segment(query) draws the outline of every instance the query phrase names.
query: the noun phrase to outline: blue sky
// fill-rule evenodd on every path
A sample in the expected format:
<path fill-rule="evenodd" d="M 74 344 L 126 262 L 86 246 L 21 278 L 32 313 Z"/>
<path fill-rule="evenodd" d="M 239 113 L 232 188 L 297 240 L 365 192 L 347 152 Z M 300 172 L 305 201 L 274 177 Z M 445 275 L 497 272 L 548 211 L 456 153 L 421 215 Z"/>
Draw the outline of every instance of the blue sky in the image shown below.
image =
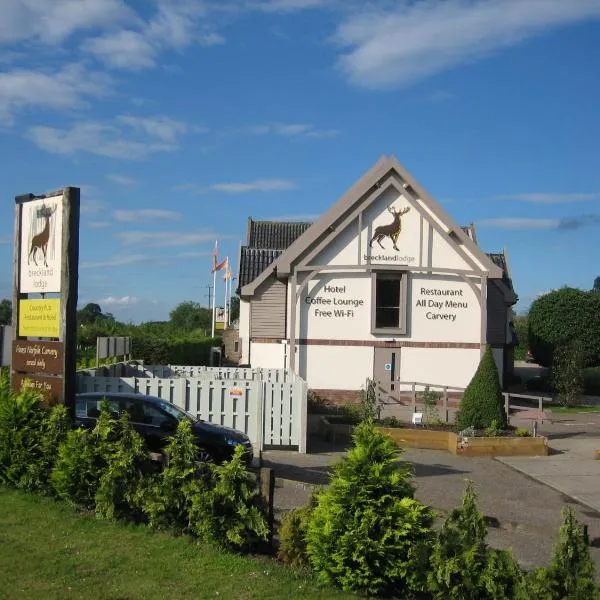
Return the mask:
<path fill-rule="evenodd" d="M 315 219 L 383 154 L 394 154 L 461 225 L 475 221 L 481 247 L 489 252 L 507 248 L 521 311 L 539 294 L 564 284 L 589 289 L 600 270 L 594 258 L 600 215 L 600 79 L 596 73 L 600 51 L 600 0 L 425 0 L 419 1 L 281 0 L 1 0 L 0 47 L 0 298 L 11 295 L 14 195 L 42 193 L 70 184 L 82 188 L 82 217 L 80 235 L 80 303 L 96 302 L 122 320 L 166 319 L 170 310 L 184 299 L 206 304 L 213 242 L 219 238 L 220 254 L 236 260 L 238 244 L 245 236 L 247 217 Z"/>

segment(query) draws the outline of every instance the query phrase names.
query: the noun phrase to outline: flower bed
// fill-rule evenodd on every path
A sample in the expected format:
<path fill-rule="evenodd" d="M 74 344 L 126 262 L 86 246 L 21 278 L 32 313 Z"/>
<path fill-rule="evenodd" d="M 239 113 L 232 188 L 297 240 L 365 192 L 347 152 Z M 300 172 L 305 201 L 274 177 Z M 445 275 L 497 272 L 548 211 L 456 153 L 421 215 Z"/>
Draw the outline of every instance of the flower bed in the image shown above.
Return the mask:
<path fill-rule="evenodd" d="M 442 450 L 446 450 L 456 455 L 488 457 L 501 456 L 544 456 L 548 454 L 548 448 L 547 437 L 511 437 L 507 435 L 493 437 L 479 436 L 465 437 L 453 431 L 448 431 L 411 427 L 378 427 L 377 429 L 389 436 L 401 447 Z"/>

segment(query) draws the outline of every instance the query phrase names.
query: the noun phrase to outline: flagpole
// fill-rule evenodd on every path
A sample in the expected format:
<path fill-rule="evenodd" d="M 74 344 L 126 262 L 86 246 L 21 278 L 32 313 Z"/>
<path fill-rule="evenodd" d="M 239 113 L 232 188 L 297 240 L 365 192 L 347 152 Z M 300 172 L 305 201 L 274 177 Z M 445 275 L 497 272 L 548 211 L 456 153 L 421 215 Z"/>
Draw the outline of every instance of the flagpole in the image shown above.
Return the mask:
<path fill-rule="evenodd" d="M 226 275 L 227 277 L 228 260 L 228 256 L 225 268 L 225 281 L 224 302 L 224 315 L 223 326 L 225 329 L 225 327 L 227 323 L 227 280 Z"/>
<path fill-rule="evenodd" d="M 215 336 L 215 325 L 216 303 L 215 301 L 216 297 L 216 276 L 217 246 L 217 241 L 215 241 L 215 248 L 213 268 L 213 284 L 212 307 L 212 316 L 211 333 L 211 337 L 214 338 Z"/>

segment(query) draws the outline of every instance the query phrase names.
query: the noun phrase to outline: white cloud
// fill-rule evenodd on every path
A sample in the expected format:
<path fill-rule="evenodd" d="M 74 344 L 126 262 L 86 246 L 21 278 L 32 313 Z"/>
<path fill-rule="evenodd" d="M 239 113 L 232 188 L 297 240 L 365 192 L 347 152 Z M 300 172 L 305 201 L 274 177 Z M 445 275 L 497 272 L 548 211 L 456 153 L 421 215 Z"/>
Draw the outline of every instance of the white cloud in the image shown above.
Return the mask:
<path fill-rule="evenodd" d="M 134 20 L 136 16 L 123 0 L 2 0 L 2 17 L 0 21 L 0 43 L 11 43 L 23 40 L 31 41 L 36 39 L 49 44 L 61 42 L 77 31 L 103 27 Z"/>
<path fill-rule="evenodd" d="M 81 186 L 80 191 L 80 209 L 82 213 L 96 214 L 102 211 L 106 208 L 106 204 L 102 201 L 94 199 L 92 194 L 91 199 L 85 190 L 83 186 Z"/>
<path fill-rule="evenodd" d="M 475 223 L 479 227 L 485 227 L 505 229 L 515 229 L 519 230 L 526 229 L 557 229 L 560 223 L 560 219 L 526 218 L 508 218 L 493 218 L 480 220 Z"/>
<path fill-rule="evenodd" d="M 83 65 L 75 63 L 63 67 L 56 71 L 40 71 L 25 69 L 17 69 L 0 73 L 0 123 L 12 124 L 16 112 L 29 109 L 46 109 L 62 111 L 68 109 L 78 108 L 86 105 L 86 99 L 103 97 L 109 93 L 111 81 L 106 75 L 100 73 L 87 71 Z"/>
<path fill-rule="evenodd" d="M 600 16 L 600 3 L 596 0 L 456 0 L 411 2 L 403 0 L 393 9 L 384 5 L 378 10 L 369 9 L 350 15 L 338 27 L 334 40 L 347 49 L 339 60 L 339 67 L 354 84 L 373 88 L 409 84 L 440 71 L 480 59 L 493 51 L 510 46 L 554 28 L 571 24 Z"/>
<path fill-rule="evenodd" d="M 253 8 L 267 12 L 289 12 L 308 9 L 317 9 L 326 7 L 335 4 L 337 0 L 258 0 L 251 5 Z"/>
<path fill-rule="evenodd" d="M 500 196 L 498 198 L 508 199 L 512 199 L 525 202 L 541 204 L 552 204 L 571 203 L 592 200 L 599 198 L 599 194 L 595 193 L 520 193 L 518 194 L 508 194 Z"/>
<path fill-rule="evenodd" d="M 82 261 L 79 266 L 83 269 L 93 268 L 112 267 L 125 266 L 153 260 L 153 257 L 143 254 L 131 254 L 129 255 L 119 255 L 98 261 Z"/>
<path fill-rule="evenodd" d="M 88 223 L 87 227 L 91 229 L 102 229 L 110 227 L 111 223 L 110 222 L 102 221 L 96 221 Z"/>
<path fill-rule="evenodd" d="M 183 122 L 166 116 L 144 117 L 137 117 L 129 115 L 123 115 L 118 117 L 119 121 L 127 125 L 133 129 L 146 134 L 151 137 L 156 138 L 168 143 L 172 143 L 176 141 L 179 136 L 187 132 L 189 128 L 187 124 Z"/>
<path fill-rule="evenodd" d="M 63 129 L 46 126 L 38 126 L 29 128 L 27 135 L 37 145 L 48 152 L 65 155 L 69 155 L 84 152 L 112 158 L 136 160 L 157 152 L 168 152 L 177 149 L 178 138 L 189 129 L 185 123 L 165 117 L 142 117 L 123 116 L 118 118 L 113 122 L 83 121 L 77 122 L 69 128 Z"/>
<path fill-rule="evenodd" d="M 116 296 L 109 296 L 104 298 L 98 302 L 101 306 L 128 306 L 135 305 L 139 304 L 141 299 L 135 296 L 124 296 L 120 297 Z"/>
<path fill-rule="evenodd" d="M 282 123 L 272 123 L 270 124 L 261 124 L 251 126 L 241 131 L 251 135 L 265 135 L 270 134 L 293 138 L 311 138 L 316 139 L 333 137 L 339 134 L 339 130 L 329 129 L 322 130 L 318 129 L 312 124 L 300 123 L 292 123 L 288 124 Z"/>
<path fill-rule="evenodd" d="M 294 181 L 282 179 L 262 179 L 248 182 L 241 182 L 219 183 L 210 185 L 207 190 L 219 192 L 235 194 L 239 193 L 260 192 L 283 191 L 294 189 L 298 186 Z"/>
<path fill-rule="evenodd" d="M 212 255 L 212 252 L 208 251 L 205 252 L 201 251 L 191 251 L 187 252 L 182 252 L 177 254 L 177 258 L 204 258 Z"/>
<path fill-rule="evenodd" d="M 181 213 L 167 210 L 155 209 L 139 209 L 137 210 L 117 210 L 113 212 L 113 216 L 116 221 L 125 222 L 133 222 L 141 220 L 149 220 L 156 219 L 173 221 L 181 219 Z"/>
<path fill-rule="evenodd" d="M 206 232 L 202 231 L 196 232 L 166 231 L 129 231 L 117 233 L 116 236 L 124 245 L 129 246 L 138 245 L 150 247 L 169 247 L 190 245 L 206 243 L 215 240 L 218 236 L 213 232 Z"/>
<path fill-rule="evenodd" d="M 156 49 L 140 32 L 128 30 L 107 33 L 103 36 L 87 40 L 82 46 L 83 50 L 93 55 L 109 67 L 135 70 L 149 68 L 155 66 Z"/>
<path fill-rule="evenodd" d="M 116 174 L 109 174 L 105 177 L 110 181 L 117 184 L 128 187 L 134 186 L 138 184 L 138 181 L 135 179 L 127 176 Z"/>
<path fill-rule="evenodd" d="M 4 235 L 2 236 L 0 236 L 0 244 L 11 244 L 13 241 L 12 236 Z"/>

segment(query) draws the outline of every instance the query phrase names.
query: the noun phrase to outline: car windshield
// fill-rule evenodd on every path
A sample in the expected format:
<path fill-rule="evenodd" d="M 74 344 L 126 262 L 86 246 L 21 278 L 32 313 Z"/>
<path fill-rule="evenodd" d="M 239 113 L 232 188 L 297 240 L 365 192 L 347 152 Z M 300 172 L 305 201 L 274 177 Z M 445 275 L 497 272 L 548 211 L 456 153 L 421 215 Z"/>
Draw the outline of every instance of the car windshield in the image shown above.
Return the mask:
<path fill-rule="evenodd" d="M 198 421 L 197 417 L 170 403 L 163 400 L 159 400 L 155 403 L 165 411 L 179 421 L 186 419 L 188 419 L 194 422 Z"/>

